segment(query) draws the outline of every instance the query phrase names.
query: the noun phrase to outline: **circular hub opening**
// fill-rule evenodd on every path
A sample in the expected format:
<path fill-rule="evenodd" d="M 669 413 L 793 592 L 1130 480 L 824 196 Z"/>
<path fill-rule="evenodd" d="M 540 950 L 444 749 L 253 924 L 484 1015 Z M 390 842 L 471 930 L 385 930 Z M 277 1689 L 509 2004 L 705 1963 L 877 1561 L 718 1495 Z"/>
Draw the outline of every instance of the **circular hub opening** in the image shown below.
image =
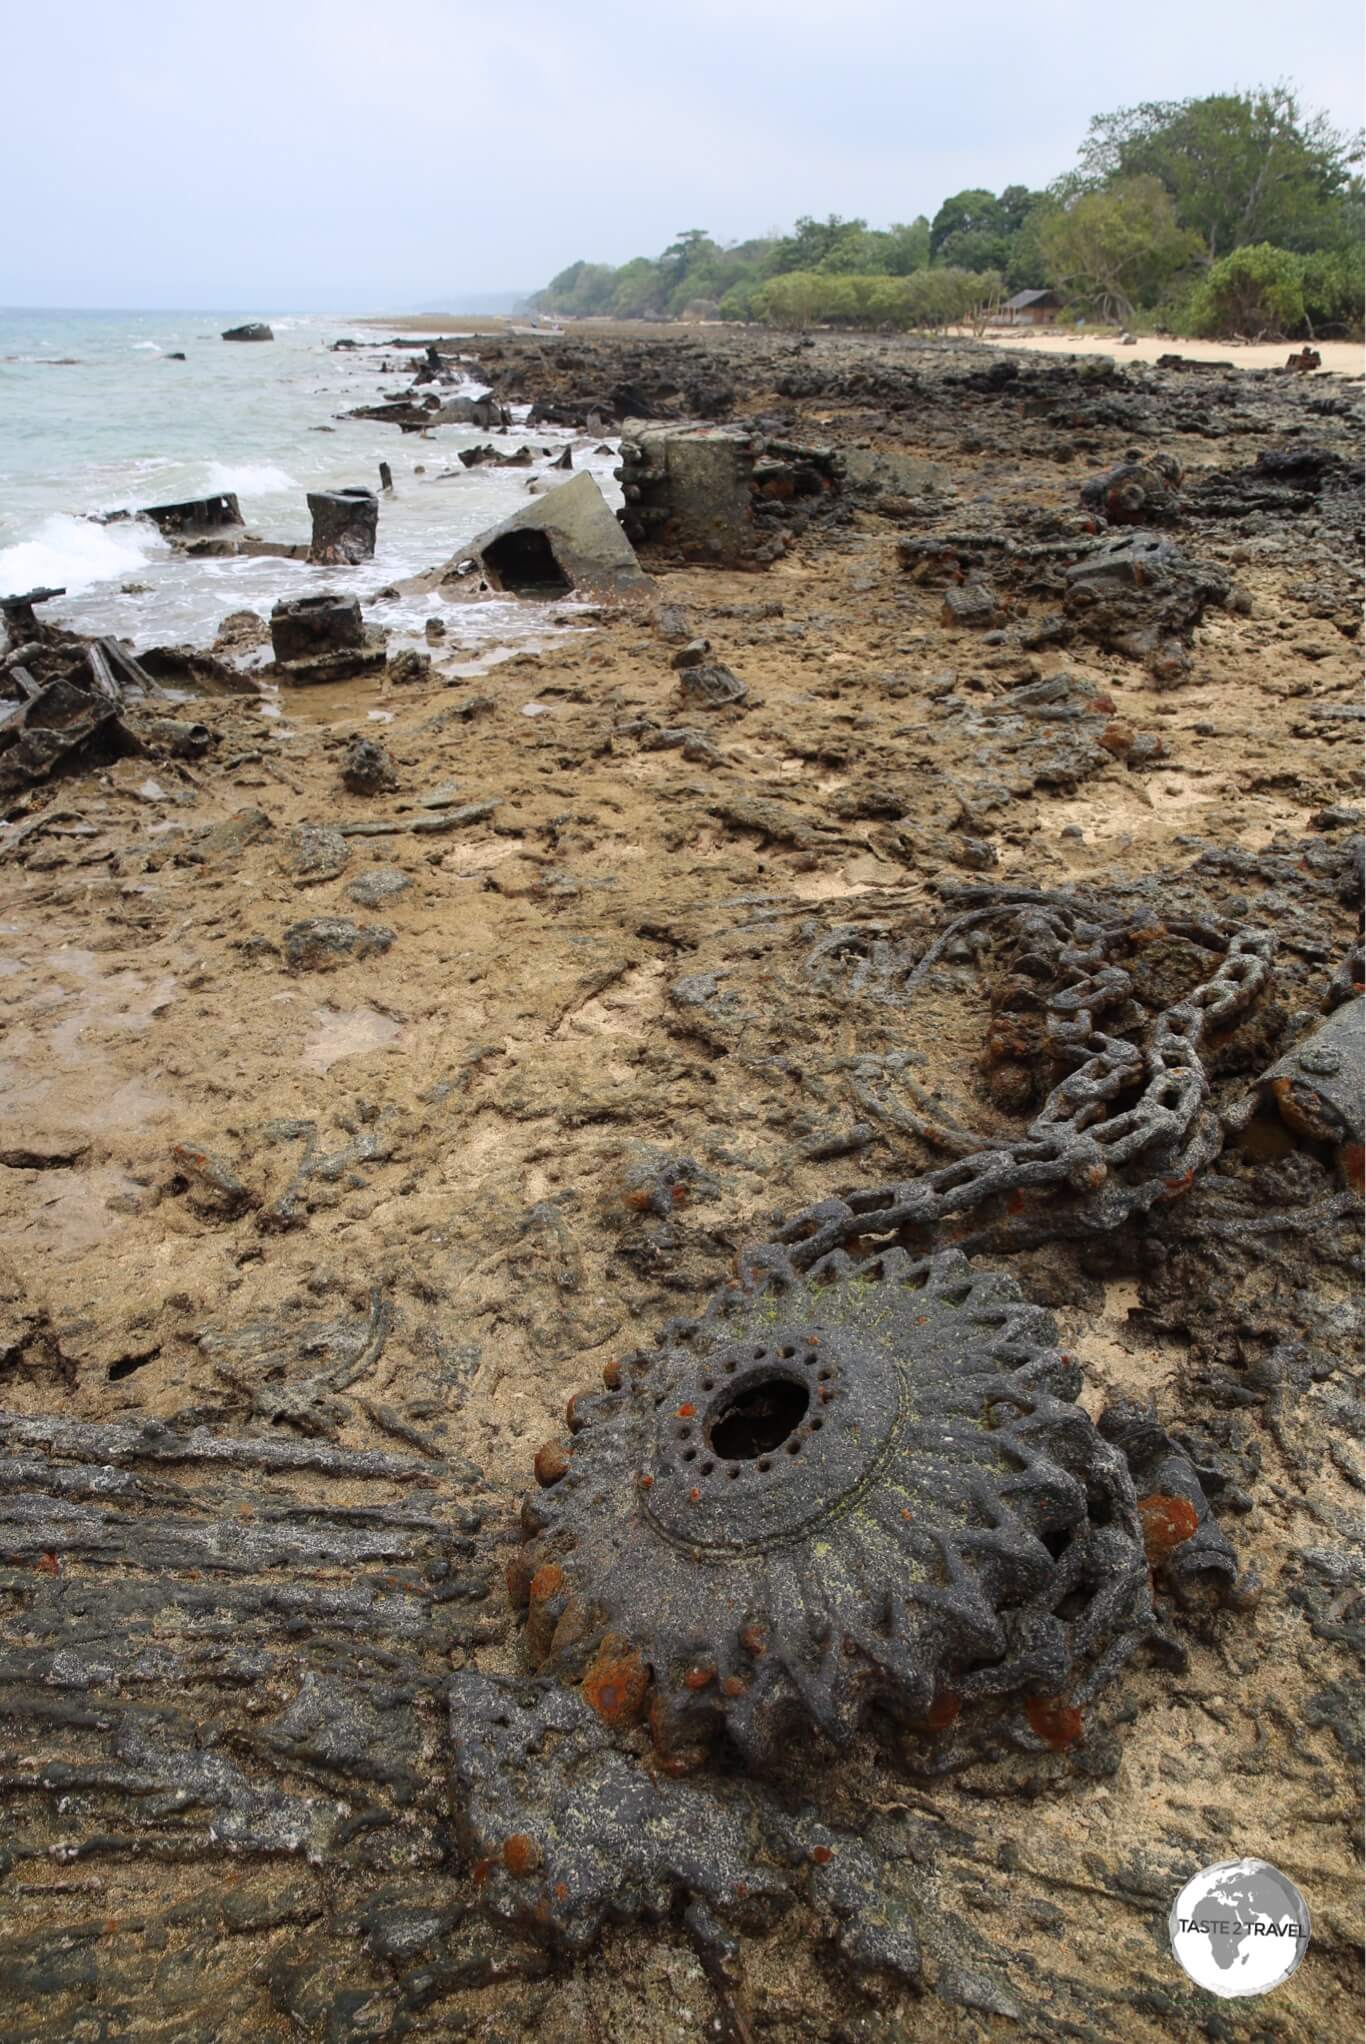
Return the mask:
<path fill-rule="evenodd" d="M 786 1377 L 776 1376 L 746 1383 L 724 1406 L 709 1428 L 711 1450 L 720 1458 L 730 1462 L 753 1460 L 777 1450 L 805 1419 L 811 1397 L 805 1386 Z"/>

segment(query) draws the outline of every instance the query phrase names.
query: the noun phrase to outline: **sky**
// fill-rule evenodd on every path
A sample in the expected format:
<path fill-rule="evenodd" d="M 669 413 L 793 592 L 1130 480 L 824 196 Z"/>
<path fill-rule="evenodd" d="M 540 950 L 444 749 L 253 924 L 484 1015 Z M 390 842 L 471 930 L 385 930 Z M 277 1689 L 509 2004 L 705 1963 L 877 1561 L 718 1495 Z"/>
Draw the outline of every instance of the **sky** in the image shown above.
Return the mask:
<path fill-rule="evenodd" d="M 1146 0 L 1140 9 L 1089 0 L 838 0 L 677 0 L 667 9 L 632 0 L 520 0 L 502 7 L 447 0 L 235 0 L 224 9 L 181 0 L 69 0 L 8 11 L 0 163 L 8 199 L 0 235 L 0 306 L 366 311 L 459 310 L 462 295 L 533 289 L 578 256 L 614 263 L 659 252 L 680 230 L 700 226 L 726 242 L 785 227 L 804 212 L 908 220 L 966 186 L 1043 185 L 1071 165 L 1092 114 L 1150 99 L 1180 98 L 1286 80 L 1343 128 L 1362 123 L 1363 23 L 1359 0 Z"/>

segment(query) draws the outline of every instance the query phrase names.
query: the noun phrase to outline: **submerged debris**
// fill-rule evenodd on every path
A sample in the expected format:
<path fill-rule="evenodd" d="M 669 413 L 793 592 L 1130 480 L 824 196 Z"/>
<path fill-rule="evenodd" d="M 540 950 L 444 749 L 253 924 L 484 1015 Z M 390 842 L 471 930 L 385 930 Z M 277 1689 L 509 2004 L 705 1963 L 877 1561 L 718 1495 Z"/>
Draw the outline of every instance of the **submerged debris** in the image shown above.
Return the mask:
<path fill-rule="evenodd" d="M 375 550 L 379 505 L 377 496 L 363 485 L 324 492 L 308 492 L 307 502 L 313 525 L 308 557 L 313 561 L 329 565 L 355 565 L 372 558 Z"/>

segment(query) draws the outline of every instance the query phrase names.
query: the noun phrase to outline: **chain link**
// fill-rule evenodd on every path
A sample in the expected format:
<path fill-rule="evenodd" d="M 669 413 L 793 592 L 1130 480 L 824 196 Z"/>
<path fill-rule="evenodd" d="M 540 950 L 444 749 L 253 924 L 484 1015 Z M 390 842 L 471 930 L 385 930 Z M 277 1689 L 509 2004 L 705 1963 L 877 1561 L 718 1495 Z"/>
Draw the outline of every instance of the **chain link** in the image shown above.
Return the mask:
<path fill-rule="evenodd" d="M 1160 931 L 1224 954 L 1209 978 L 1155 1016 L 1142 1047 L 1104 1029 L 1102 1018 L 1128 1006 L 1133 977 L 1111 954 L 1136 934 L 1134 920 L 1105 926 L 1080 907 L 1021 890 L 1006 901 L 958 915 L 907 975 L 901 991 L 907 995 L 971 932 L 1002 923 L 1023 949 L 1021 961 L 1041 980 L 1045 966 L 1057 982 L 1044 1000 L 1046 1043 L 1053 1059 L 1068 1066 L 1020 1141 L 979 1149 L 914 1179 L 877 1185 L 820 1201 L 784 1221 L 768 1244 L 801 1270 L 857 1237 L 887 1238 L 904 1229 L 929 1229 L 1016 1194 L 1064 1192 L 1072 1196 L 1068 1208 L 1003 1220 L 988 1232 L 994 1246 L 1022 1246 L 1054 1235 L 1106 1233 L 1157 1201 L 1179 1195 L 1221 1147 L 1222 1131 L 1207 1107 L 1209 1084 L 1200 1055 L 1201 1043 L 1245 1013 L 1269 981 L 1276 940 L 1269 930 L 1240 926 L 1228 933 L 1209 923 L 1170 920 Z M 742 1259 L 757 1267 L 765 1261 L 765 1248 L 750 1248 Z M 1141 1085 L 1137 1099 L 1117 1110 L 1114 1103 Z M 958 1239 L 958 1247 L 985 1246 L 985 1241 Z"/>

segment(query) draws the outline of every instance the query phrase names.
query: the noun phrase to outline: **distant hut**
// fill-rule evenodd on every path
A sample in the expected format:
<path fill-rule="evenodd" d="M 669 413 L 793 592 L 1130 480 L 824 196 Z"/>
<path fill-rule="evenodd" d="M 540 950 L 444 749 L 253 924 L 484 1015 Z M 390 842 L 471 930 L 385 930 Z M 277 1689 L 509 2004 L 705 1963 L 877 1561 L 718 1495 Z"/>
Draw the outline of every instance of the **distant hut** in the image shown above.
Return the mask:
<path fill-rule="evenodd" d="M 1046 325 L 1054 322 L 1060 310 L 1060 301 L 1056 293 L 1047 289 L 1030 289 L 1020 291 L 1007 301 L 1002 309 L 1009 324 Z"/>

